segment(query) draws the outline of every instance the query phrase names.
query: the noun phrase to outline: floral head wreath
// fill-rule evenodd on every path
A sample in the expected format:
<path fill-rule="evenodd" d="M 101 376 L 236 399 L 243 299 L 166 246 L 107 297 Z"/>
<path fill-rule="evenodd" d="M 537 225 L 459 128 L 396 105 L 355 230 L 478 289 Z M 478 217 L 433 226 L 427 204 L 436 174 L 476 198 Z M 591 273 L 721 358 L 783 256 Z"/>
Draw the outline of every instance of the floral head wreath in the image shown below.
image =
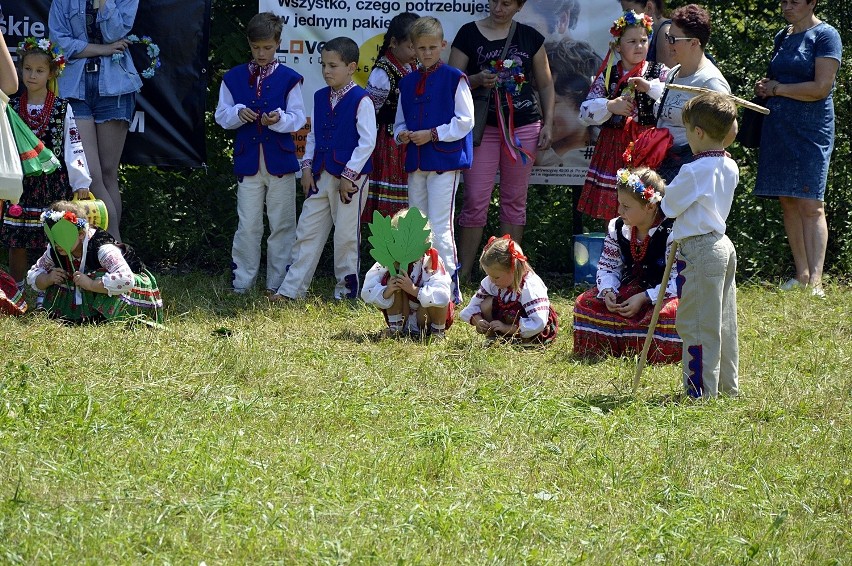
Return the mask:
<path fill-rule="evenodd" d="M 646 186 L 637 174 L 631 173 L 629 169 L 623 168 L 618 170 L 616 176 L 618 188 L 624 188 L 629 189 L 638 194 L 644 200 L 649 203 L 659 203 L 663 197 L 653 186 Z"/>
<path fill-rule="evenodd" d="M 40 217 L 40 221 L 44 224 L 51 227 L 61 220 L 67 220 L 76 226 L 79 230 L 83 230 L 88 227 L 88 222 L 86 218 L 77 216 L 74 212 L 68 211 L 45 210 Z"/>
<path fill-rule="evenodd" d="M 609 33 L 615 38 L 613 42 L 614 44 L 618 43 L 625 30 L 629 27 L 643 27 L 646 31 L 649 38 L 653 35 L 653 18 L 645 13 L 638 14 L 632 10 L 624 11 L 622 16 L 614 21 Z"/>
<path fill-rule="evenodd" d="M 47 55 L 56 69 L 56 76 L 59 76 L 64 70 L 67 60 L 60 47 L 52 42 L 47 38 L 38 39 L 32 36 L 24 39 L 18 46 L 18 52 L 19 60 L 23 60 L 26 55 L 32 53 L 41 53 Z"/>
<path fill-rule="evenodd" d="M 514 271 L 515 265 L 517 261 L 527 261 L 527 256 L 524 255 L 518 250 L 514 241 L 509 234 L 505 234 L 500 239 L 493 236 L 490 237 L 484 249 L 488 249 L 493 243 L 499 240 L 507 240 L 508 242 L 507 250 L 511 260 L 511 271 Z"/>
<path fill-rule="evenodd" d="M 139 73 L 144 78 L 149 79 L 154 77 L 156 70 L 161 67 L 160 52 L 159 46 L 154 42 L 150 36 L 142 36 L 141 38 L 131 33 L 125 39 L 131 43 L 140 43 L 146 47 L 146 52 L 150 60 L 149 66 Z M 122 63 L 126 52 L 129 56 L 129 52 L 126 50 L 112 55 L 112 60 L 120 65 L 124 71 L 129 73 Z"/>

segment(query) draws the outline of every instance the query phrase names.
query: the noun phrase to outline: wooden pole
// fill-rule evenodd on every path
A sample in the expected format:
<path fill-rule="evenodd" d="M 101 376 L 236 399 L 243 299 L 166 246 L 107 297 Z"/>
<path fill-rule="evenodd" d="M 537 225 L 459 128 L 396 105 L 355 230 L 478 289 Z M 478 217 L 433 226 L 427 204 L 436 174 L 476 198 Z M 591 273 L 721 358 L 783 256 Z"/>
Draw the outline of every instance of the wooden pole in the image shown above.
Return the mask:
<path fill-rule="evenodd" d="M 678 242 L 673 242 L 669 252 L 660 288 L 646 337 L 640 357 L 638 361 L 634 377 L 632 391 L 633 395 L 637 392 L 642 372 L 646 363 L 650 346 L 653 340 L 653 336 L 664 301 L 669 279 L 676 255 L 678 247 Z"/>

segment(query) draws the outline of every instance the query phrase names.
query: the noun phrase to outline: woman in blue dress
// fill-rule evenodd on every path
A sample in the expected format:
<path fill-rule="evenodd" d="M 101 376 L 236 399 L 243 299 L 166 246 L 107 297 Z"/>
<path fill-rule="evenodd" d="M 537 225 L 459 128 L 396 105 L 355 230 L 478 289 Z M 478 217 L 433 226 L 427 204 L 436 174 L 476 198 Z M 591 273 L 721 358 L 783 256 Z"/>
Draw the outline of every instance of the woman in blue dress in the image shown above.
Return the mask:
<path fill-rule="evenodd" d="M 785 290 L 807 286 L 815 297 L 825 297 L 821 282 L 828 236 L 824 199 L 830 156 L 834 145 L 835 123 L 832 91 L 841 59 L 842 44 L 838 31 L 815 16 L 816 0 L 781 0 L 782 15 L 790 25 L 775 36 L 777 50 L 770 63 L 769 76 L 760 79 L 755 86 L 755 95 L 768 98 L 767 105 L 771 113 L 764 118 L 757 179 L 754 194 L 761 197 L 779 198 L 782 209 L 785 228 L 795 263 L 795 276 L 781 286 Z"/>

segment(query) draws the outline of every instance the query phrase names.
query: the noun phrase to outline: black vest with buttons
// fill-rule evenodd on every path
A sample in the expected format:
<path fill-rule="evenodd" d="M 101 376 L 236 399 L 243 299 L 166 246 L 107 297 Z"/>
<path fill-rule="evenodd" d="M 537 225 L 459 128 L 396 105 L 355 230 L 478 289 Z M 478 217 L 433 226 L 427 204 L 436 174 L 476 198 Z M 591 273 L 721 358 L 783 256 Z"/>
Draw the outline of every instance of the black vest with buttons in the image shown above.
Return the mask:
<path fill-rule="evenodd" d="M 667 240 L 672 230 L 674 219 L 666 218 L 658 226 L 654 233 L 649 236 L 650 240 L 646 253 L 641 263 L 637 264 L 634 260 L 632 252 L 630 239 L 624 236 L 623 231 L 624 221 L 620 218 L 616 220 L 615 229 L 616 236 L 623 260 L 625 274 L 622 278 L 622 284 L 638 281 L 646 289 L 655 287 L 661 283 L 666 263 L 666 250 Z"/>

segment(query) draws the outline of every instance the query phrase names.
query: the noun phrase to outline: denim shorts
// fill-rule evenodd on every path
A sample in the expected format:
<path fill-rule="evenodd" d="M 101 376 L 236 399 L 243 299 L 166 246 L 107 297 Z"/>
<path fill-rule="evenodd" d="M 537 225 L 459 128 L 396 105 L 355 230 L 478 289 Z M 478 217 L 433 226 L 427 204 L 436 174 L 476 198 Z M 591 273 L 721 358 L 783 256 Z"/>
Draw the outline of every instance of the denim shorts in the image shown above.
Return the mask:
<path fill-rule="evenodd" d="M 135 92 L 114 96 L 100 96 L 98 86 L 99 72 L 83 73 L 83 79 L 85 83 L 85 99 L 68 99 L 73 110 L 75 119 L 89 120 L 93 118 L 96 123 L 102 123 L 112 120 L 123 120 L 130 123 L 132 119 L 135 107 Z"/>

